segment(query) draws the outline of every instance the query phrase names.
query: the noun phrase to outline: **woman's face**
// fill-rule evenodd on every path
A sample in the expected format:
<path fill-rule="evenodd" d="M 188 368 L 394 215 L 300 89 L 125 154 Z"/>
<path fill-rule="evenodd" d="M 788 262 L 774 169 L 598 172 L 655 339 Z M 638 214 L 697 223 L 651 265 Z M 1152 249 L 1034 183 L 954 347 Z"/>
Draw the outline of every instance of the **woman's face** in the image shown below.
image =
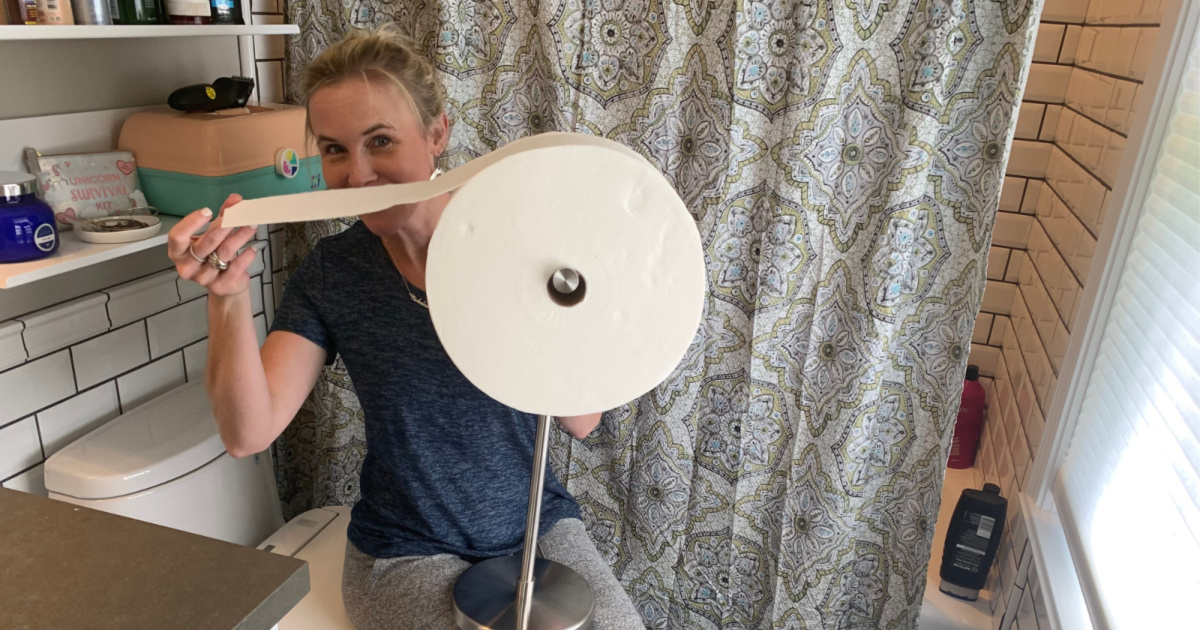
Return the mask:
<path fill-rule="evenodd" d="M 346 80 L 318 89 L 309 99 L 308 110 L 310 125 L 322 159 L 323 175 L 330 189 L 349 188 L 429 180 L 434 169 L 434 159 L 443 151 L 448 135 L 448 123 L 444 113 L 426 131 L 397 86 L 386 80 Z M 405 204 L 362 216 L 362 220 L 373 233 L 382 236 L 395 234 L 420 210 L 421 204 Z"/>

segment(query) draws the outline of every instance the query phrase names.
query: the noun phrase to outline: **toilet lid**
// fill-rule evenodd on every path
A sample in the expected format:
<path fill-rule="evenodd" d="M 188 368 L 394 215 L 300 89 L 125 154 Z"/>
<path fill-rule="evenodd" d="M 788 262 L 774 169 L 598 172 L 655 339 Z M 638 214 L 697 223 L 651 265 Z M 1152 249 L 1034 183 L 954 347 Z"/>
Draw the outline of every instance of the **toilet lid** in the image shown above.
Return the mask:
<path fill-rule="evenodd" d="M 196 470 L 221 455 L 224 451 L 203 383 L 197 382 L 179 387 L 118 417 L 51 456 L 46 462 L 44 471 L 47 490 L 81 499 L 105 499 L 136 493 L 178 478 Z"/>

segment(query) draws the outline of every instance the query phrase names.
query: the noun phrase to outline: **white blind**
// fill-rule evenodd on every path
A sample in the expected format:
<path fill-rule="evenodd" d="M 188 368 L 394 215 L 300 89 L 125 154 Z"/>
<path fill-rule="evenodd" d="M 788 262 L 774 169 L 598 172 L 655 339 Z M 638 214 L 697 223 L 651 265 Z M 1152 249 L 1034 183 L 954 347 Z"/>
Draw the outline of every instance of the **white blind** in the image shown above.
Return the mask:
<path fill-rule="evenodd" d="M 1161 149 L 1156 157 L 1148 191 L 1121 274 L 1078 419 L 1055 490 L 1055 498 L 1097 628 L 1196 628 L 1196 607 L 1200 597 L 1200 49 L 1193 43 Z"/>

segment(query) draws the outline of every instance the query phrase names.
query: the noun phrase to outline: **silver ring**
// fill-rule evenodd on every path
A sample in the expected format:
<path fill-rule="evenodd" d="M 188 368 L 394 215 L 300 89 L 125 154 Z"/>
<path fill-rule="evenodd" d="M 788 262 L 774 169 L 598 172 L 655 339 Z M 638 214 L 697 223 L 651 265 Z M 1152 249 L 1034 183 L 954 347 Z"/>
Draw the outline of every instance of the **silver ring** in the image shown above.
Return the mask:
<path fill-rule="evenodd" d="M 198 262 L 203 263 L 207 262 L 206 259 L 199 257 L 194 251 L 192 245 L 189 245 L 188 251 L 191 256 Z"/>
<path fill-rule="evenodd" d="M 210 266 L 219 271 L 224 271 L 228 269 L 229 265 L 228 263 L 220 260 L 216 252 L 215 251 L 207 257 L 207 262 Z"/>

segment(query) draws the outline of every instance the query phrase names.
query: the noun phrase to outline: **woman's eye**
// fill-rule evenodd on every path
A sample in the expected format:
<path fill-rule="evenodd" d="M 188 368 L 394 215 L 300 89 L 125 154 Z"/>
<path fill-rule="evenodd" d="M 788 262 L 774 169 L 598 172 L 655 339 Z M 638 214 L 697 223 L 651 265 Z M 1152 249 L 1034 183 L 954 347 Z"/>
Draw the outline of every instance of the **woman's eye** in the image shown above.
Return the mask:
<path fill-rule="evenodd" d="M 327 155 L 336 155 L 344 152 L 344 148 L 339 145 L 327 145 L 324 149 L 324 153 Z"/>
<path fill-rule="evenodd" d="M 372 148 L 380 148 L 388 146 L 392 144 L 392 140 L 385 136 L 377 136 L 371 139 L 370 144 Z"/>

